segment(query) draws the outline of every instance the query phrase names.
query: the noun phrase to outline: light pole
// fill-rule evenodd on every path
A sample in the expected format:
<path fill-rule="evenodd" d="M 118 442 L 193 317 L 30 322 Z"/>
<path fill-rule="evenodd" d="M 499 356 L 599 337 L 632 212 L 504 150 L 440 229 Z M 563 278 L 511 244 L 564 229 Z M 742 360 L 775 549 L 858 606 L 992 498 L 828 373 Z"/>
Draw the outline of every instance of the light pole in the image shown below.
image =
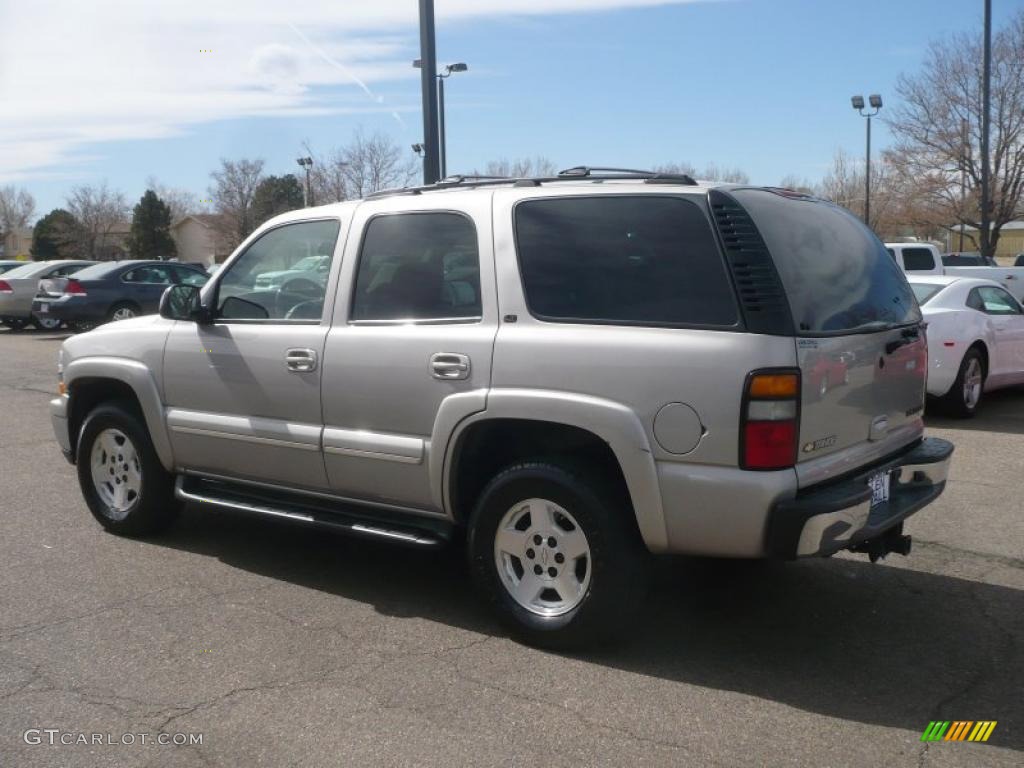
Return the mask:
<path fill-rule="evenodd" d="M 445 98 L 444 94 L 445 80 L 454 73 L 467 71 L 469 66 L 465 63 L 459 63 L 447 65 L 443 73 L 438 74 L 439 151 L 440 171 L 441 178 L 445 178 L 447 174 L 447 160 L 445 114 Z"/>
<path fill-rule="evenodd" d="M 853 107 L 859 114 L 867 119 L 866 132 L 866 167 L 865 192 L 864 223 L 870 227 L 871 152 L 871 118 L 879 113 L 882 106 L 882 97 L 877 94 L 871 94 L 869 98 L 869 105 L 875 111 L 864 113 L 865 103 L 862 94 L 851 97 L 851 103 Z"/>
<path fill-rule="evenodd" d="M 423 110 L 425 152 L 423 166 L 424 184 L 434 184 L 440 179 L 440 167 L 438 161 L 438 110 L 436 85 L 434 81 L 437 75 L 436 68 L 434 12 L 434 0 L 419 0 L 420 37 L 421 87 Z"/>
<path fill-rule="evenodd" d="M 313 205 L 312 192 L 310 181 L 310 174 L 313 161 L 311 157 L 297 158 L 297 164 L 305 170 L 304 204 L 304 207 L 310 207 Z"/>
<path fill-rule="evenodd" d="M 455 73 L 468 71 L 468 65 L 463 62 L 446 65 L 444 71 L 436 75 L 438 81 L 437 90 L 438 114 L 438 140 L 437 147 L 439 178 L 443 179 L 447 177 L 446 154 L 445 96 L 444 80 Z M 413 62 L 413 67 L 422 69 L 422 59 L 418 59 Z M 428 141 L 426 146 L 430 146 Z"/>
<path fill-rule="evenodd" d="M 981 206 L 979 227 L 980 242 L 979 244 L 982 255 L 986 257 L 993 255 L 990 236 L 991 217 L 990 160 L 990 99 L 991 77 L 991 0 L 984 1 L 983 57 L 982 104 L 980 147 L 981 161 Z"/>

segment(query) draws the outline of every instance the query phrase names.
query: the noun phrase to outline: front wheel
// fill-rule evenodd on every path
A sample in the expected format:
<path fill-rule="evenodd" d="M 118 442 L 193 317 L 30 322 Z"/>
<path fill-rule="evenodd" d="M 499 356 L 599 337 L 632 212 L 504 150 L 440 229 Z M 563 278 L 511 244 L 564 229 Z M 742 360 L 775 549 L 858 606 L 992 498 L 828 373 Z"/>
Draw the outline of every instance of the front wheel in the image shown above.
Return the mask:
<path fill-rule="evenodd" d="M 942 404 L 952 415 L 962 418 L 968 418 L 974 416 L 981 401 L 984 392 L 985 374 L 984 366 L 981 354 L 977 348 L 970 348 L 965 354 L 960 366 L 956 380 L 946 395 L 942 398 Z"/>
<path fill-rule="evenodd" d="M 4 318 L 3 323 L 12 331 L 22 331 L 26 326 L 28 321 L 16 318 Z"/>
<path fill-rule="evenodd" d="M 173 492 L 173 480 L 160 463 L 143 420 L 130 409 L 118 403 L 106 403 L 95 408 L 86 418 L 80 431 L 76 454 L 77 472 L 82 493 L 92 514 L 107 531 L 122 535 L 144 535 L 159 532 L 173 521 L 178 508 Z"/>
<path fill-rule="evenodd" d="M 631 628 L 630 615 L 640 609 L 647 582 L 649 557 L 636 528 L 634 515 L 625 490 L 605 483 L 598 473 L 582 472 L 549 463 L 525 463 L 508 468 L 497 475 L 482 492 L 470 520 L 468 554 L 475 584 L 502 621 L 516 634 L 531 644 L 554 648 L 569 648 L 610 639 Z"/>

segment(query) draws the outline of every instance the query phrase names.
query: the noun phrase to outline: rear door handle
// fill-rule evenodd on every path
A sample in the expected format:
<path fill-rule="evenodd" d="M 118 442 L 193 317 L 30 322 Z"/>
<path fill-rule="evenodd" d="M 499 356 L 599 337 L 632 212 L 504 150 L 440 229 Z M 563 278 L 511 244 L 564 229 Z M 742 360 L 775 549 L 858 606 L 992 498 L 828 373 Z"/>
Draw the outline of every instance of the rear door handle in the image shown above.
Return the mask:
<path fill-rule="evenodd" d="M 456 380 L 467 379 L 471 371 L 470 359 L 467 355 L 458 353 L 436 353 L 430 357 L 430 366 L 431 374 L 434 378 Z"/>
<path fill-rule="evenodd" d="M 318 358 L 315 350 L 307 348 L 291 348 L 285 351 L 285 360 L 287 368 L 291 371 L 296 372 L 310 372 L 316 370 Z"/>

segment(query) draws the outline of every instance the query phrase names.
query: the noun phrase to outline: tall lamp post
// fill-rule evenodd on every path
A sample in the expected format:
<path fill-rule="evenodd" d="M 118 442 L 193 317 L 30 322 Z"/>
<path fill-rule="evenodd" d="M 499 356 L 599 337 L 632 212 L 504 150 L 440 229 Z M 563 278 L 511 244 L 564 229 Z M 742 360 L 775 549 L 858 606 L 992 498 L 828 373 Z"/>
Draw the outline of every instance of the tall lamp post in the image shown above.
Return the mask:
<path fill-rule="evenodd" d="M 310 181 L 310 174 L 313 161 L 311 157 L 297 158 L 297 164 L 305 170 L 304 204 L 304 207 L 309 207 L 313 205 L 312 192 Z"/>
<path fill-rule="evenodd" d="M 465 72 L 469 69 L 467 63 L 459 62 L 459 63 L 447 65 L 444 72 L 438 74 L 438 80 L 439 150 L 440 172 L 441 179 L 447 177 L 447 164 L 445 113 L 445 79 L 458 72 Z"/>
<path fill-rule="evenodd" d="M 862 94 L 851 97 L 851 104 L 858 113 L 867 120 L 866 129 L 866 167 L 865 192 L 864 223 L 870 227 L 871 152 L 871 118 L 878 114 L 882 106 L 882 97 L 877 94 L 871 94 L 869 98 L 869 105 L 873 112 L 865 112 L 865 102 Z"/>
<path fill-rule="evenodd" d="M 444 81 L 454 73 L 464 72 L 468 71 L 468 65 L 463 62 L 446 65 L 443 72 L 437 74 L 438 130 L 438 137 L 437 150 L 439 178 L 447 178 L 446 151 L 445 86 Z M 413 67 L 422 69 L 422 59 L 413 60 Z M 427 141 L 427 147 L 431 146 Z"/>

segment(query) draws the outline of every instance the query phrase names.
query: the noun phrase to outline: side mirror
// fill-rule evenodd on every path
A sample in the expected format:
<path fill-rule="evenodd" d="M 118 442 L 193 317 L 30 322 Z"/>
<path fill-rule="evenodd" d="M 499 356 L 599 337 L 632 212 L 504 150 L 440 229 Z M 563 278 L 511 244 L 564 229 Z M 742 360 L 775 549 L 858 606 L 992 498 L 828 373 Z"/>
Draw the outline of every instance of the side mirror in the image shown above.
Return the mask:
<path fill-rule="evenodd" d="M 205 323 L 210 321 L 209 312 L 201 303 L 199 286 L 184 284 L 176 284 L 167 288 L 161 298 L 159 309 L 160 316 L 171 320 L 182 320 Z"/>

